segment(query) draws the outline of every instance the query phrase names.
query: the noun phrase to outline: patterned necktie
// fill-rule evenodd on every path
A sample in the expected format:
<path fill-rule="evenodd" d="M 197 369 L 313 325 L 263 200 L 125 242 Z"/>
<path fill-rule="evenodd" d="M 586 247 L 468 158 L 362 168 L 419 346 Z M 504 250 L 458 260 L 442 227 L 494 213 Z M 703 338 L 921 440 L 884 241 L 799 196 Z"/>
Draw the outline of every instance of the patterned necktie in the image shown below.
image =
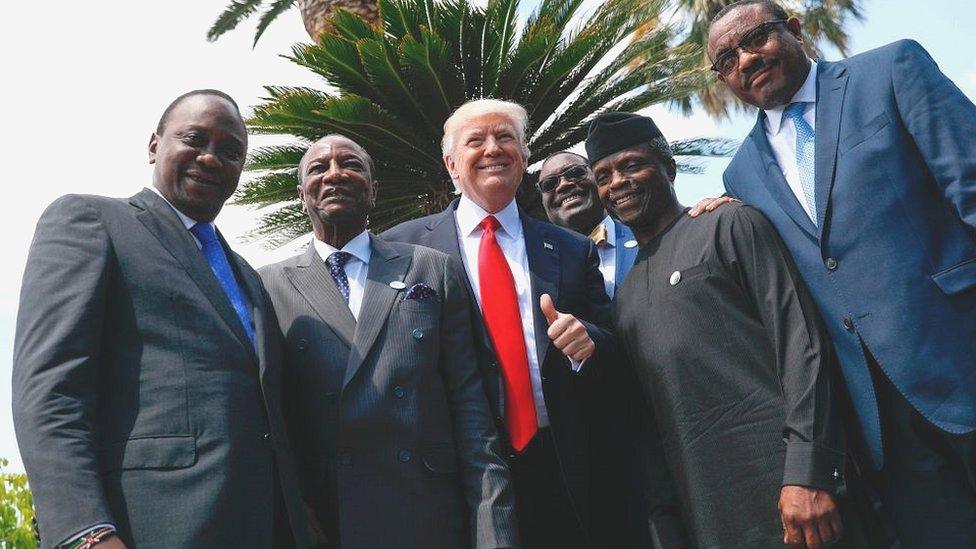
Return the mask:
<path fill-rule="evenodd" d="M 202 245 L 202 251 L 219 283 L 230 301 L 252 344 L 254 344 L 255 336 L 247 303 L 230 266 L 222 246 L 211 223 L 197 223 L 189 230 Z"/>
<path fill-rule="evenodd" d="M 600 223 L 592 230 L 588 237 L 597 247 L 604 247 L 609 244 L 607 227 L 602 223 Z"/>
<path fill-rule="evenodd" d="M 478 266 L 482 312 L 489 335 L 501 366 L 505 398 L 505 421 L 512 447 L 517 451 L 523 451 L 538 430 L 535 406 L 531 384 L 523 330 L 513 275 L 496 238 L 496 231 L 500 225 L 495 216 L 486 216 L 481 223 L 483 231 L 479 246 Z"/>
<path fill-rule="evenodd" d="M 326 261 L 329 268 L 330 273 L 335 281 L 337 288 L 343 296 L 348 304 L 350 297 L 350 290 L 347 276 L 343 266 L 353 257 L 350 253 L 342 251 L 336 251 L 329 255 Z"/>
<path fill-rule="evenodd" d="M 815 226 L 818 224 L 817 217 L 815 194 L 815 131 L 803 117 L 806 106 L 805 102 L 794 102 L 787 106 L 783 114 L 787 118 L 793 121 L 796 132 L 796 158 L 799 175 L 805 199 L 810 215 Z"/>

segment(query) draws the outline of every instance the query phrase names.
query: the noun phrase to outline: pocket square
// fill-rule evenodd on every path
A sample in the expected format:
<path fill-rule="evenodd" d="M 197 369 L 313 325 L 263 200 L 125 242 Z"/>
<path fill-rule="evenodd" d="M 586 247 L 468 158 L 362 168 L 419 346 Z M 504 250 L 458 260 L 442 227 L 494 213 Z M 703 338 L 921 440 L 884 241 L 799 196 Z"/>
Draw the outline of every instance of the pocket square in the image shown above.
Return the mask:
<path fill-rule="evenodd" d="M 433 299 L 437 297 L 437 292 L 433 289 L 423 283 L 418 283 L 411 286 L 406 292 L 404 298 L 406 300 L 422 300 Z"/>

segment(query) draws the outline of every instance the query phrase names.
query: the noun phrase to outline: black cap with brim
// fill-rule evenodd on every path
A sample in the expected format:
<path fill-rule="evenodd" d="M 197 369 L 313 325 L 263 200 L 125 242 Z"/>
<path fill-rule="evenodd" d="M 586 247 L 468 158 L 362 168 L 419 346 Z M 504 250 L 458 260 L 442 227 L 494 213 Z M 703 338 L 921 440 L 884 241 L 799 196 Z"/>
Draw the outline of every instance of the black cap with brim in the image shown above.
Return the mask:
<path fill-rule="evenodd" d="M 619 112 L 606 112 L 598 115 L 590 122 L 585 144 L 588 159 L 591 166 L 605 157 L 625 149 L 648 142 L 663 135 L 651 118 L 633 113 Z"/>

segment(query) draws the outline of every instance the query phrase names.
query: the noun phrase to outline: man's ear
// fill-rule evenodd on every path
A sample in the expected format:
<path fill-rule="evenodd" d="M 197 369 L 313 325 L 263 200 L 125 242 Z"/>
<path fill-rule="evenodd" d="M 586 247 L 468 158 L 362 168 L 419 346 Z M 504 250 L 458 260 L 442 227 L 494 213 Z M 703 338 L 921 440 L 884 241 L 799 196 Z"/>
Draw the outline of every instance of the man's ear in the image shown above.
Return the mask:
<path fill-rule="evenodd" d="M 305 193 L 302 185 L 300 184 L 296 186 L 298 197 L 301 203 L 301 208 L 303 212 L 307 212 L 307 206 L 305 200 Z"/>
<path fill-rule="evenodd" d="M 676 178 L 676 161 L 672 156 L 666 164 L 666 171 L 671 183 L 673 184 Z"/>
<path fill-rule="evenodd" d="M 156 158 L 156 154 L 158 143 L 158 135 L 154 132 L 150 137 L 148 150 L 149 152 L 149 163 L 154 165 Z"/>
<path fill-rule="evenodd" d="M 370 203 L 369 201 L 370 211 L 375 207 L 378 190 L 378 182 L 374 179 L 371 184 Z"/>
<path fill-rule="evenodd" d="M 457 165 L 451 155 L 447 155 L 443 157 L 445 166 L 452 179 L 456 181 L 459 179 L 455 170 Z"/>
<path fill-rule="evenodd" d="M 803 42 L 802 29 L 802 23 L 800 19 L 796 16 L 792 16 L 787 20 L 786 25 L 787 29 L 798 41 Z"/>

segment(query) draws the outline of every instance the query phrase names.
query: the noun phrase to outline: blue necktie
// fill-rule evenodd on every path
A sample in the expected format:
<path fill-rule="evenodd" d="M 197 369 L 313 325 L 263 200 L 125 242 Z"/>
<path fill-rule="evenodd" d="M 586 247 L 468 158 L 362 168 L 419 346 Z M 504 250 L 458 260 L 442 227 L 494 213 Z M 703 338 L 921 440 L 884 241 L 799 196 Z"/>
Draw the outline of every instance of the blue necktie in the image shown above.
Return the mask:
<path fill-rule="evenodd" d="M 231 268 L 223 249 L 211 224 L 207 223 L 198 223 L 189 230 L 202 245 L 202 251 L 219 283 L 223 288 L 243 326 L 248 337 L 253 345 L 255 340 L 254 332 L 247 304 Z"/>
<path fill-rule="evenodd" d="M 805 200 L 815 226 L 818 222 L 817 217 L 815 191 L 815 131 L 806 121 L 803 116 L 807 104 L 803 102 L 793 102 L 785 109 L 783 115 L 793 121 L 796 132 L 796 158 L 798 171 Z"/>
<path fill-rule="evenodd" d="M 343 296 L 348 304 L 350 296 L 350 290 L 347 276 L 344 269 L 344 265 L 353 257 L 350 253 L 342 251 L 337 251 L 329 255 L 326 261 L 330 272 L 340 292 Z"/>

